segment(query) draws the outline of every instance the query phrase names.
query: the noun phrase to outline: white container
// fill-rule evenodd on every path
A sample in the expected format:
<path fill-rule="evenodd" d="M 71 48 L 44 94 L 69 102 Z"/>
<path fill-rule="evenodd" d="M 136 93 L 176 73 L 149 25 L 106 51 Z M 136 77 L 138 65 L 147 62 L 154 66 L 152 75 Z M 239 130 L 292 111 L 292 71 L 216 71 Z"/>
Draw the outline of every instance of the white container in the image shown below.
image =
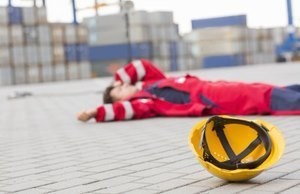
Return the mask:
<path fill-rule="evenodd" d="M 149 22 L 152 24 L 159 24 L 168 25 L 173 23 L 173 12 L 165 11 L 157 11 L 159 12 L 155 12 L 149 13 Z"/>
<path fill-rule="evenodd" d="M 90 62 L 86 61 L 81 61 L 83 62 L 79 62 L 79 69 L 80 79 L 86 79 L 91 78 L 91 66 Z"/>
<path fill-rule="evenodd" d="M 65 61 L 65 57 L 64 46 L 59 44 L 55 44 L 57 45 L 53 45 L 53 61 L 56 63 L 63 63 Z"/>
<path fill-rule="evenodd" d="M 39 25 L 37 29 L 38 33 L 38 43 L 40 44 L 44 44 L 49 45 L 51 42 L 51 30 L 49 26 L 47 25 L 40 25 L 40 27 Z"/>
<path fill-rule="evenodd" d="M 67 64 L 67 74 L 68 80 L 72 80 L 79 79 L 79 67 L 78 63 L 74 62 L 69 62 L 71 63 Z"/>
<path fill-rule="evenodd" d="M 27 83 L 26 80 L 27 80 L 26 77 L 26 68 L 24 67 L 15 67 L 13 68 L 14 82 L 16 84 L 23 84 Z"/>
<path fill-rule="evenodd" d="M 114 44 L 118 44 L 127 43 L 128 39 L 126 29 L 119 29 L 117 30 L 103 30 L 95 32 L 90 32 L 89 39 L 89 44 L 92 45 L 101 45 Z M 131 43 L 142 42 L 146 42 L 150 40 L 149 28 L 146 26 L 132 26 L 129 31 L 129 35 Z"/>
<path fill-rule="evenodd" d="M 178 56 L 182 56 L 186 57 L 189 56 L 193 56 L 192 53 L 192 43 L 184 42 L 185 41 L 181 41 L 177 42 L 177 52 Z"/>
<path fill-rule="evenodd" d="M 34 26 L 26 26 L 23 28 L 24 34 L 24 42 L 27 44 L 37 44 L 38 38 L 38 32 L 36 27 Z"/>
<path fill-rule="evenodd" d="M 47 24 L 48 20 L 47 22 L 47 11 L 46 7 L 39 7 L 35 10 L 37 11 L 36 15 L 37 13 L 37 20 L 38 24 Z"/>
<path fill-rule="evenodd" d="M 262 47 L 262 52 L 275 52 L 275 45 L 273 44 L 273 40 L 262 40 L 261 42 L 260 40 L 261 49 Z"/>
<path fill-rule="evenodd" d="M 61 81 L 66 80 L 66 66 L 62 63 L 58 63 L 60 64 L 56 64 L 53 66 L 54 70 L 54 80 L 57 81 Z"/>
<path fill-rule="evenodd" d="M 217 27 L 215 28 L 209 28 L 199 29 L 195 30 L 190 33 L 186 34 L 185 37 L 186 40 L 194 42 L 206 40 L 238 40 L 245 39 L 247 36 L 247 28 L 245 27 Z"/>
<path fill-rule="evenodd" d="M 1 26 L 0 24 L 0 47 L 3 46 L 8 46 L 9 44 L 9 30 L 7 26 Z"/>
<path fill-rule="evenodd" d="M 85 26 L 79 25 L 77 27 L 77 37 L 78 35 L 77 42 L 80 43 L 87 43 L 88 41 L 88 32 L 87 28 L 83 27 Z"/>
<path fill-rule="evenodd" d="M 89 39 L 88 41 L 89 45 L 93 46 L 96 45 L 101 45 L 114 44 L 127 43 L 128 41 L 128 37 L 127 39 L 126 35 L 118 33 L 110 33 L 108 32 L 104 34 L 103 32 L 101 33 L 99 33 L 95 32 L 97 33 L 92 33 L 89 35 Z"/>
<path fill-rule="evenodd" d="M 11 33 L 10 31 L 11 35 L 10 40 L 13 46 L 14 45 L 22 45 L 24 43 L 23 32 L 23 27 L 20 25 L 11 25 Z"/>
<path fill-rule="evenodd" d="M 224 40 L 226 41 L 201 41 L 198 46 L 199 48 L 200 55 L 215 55 L 232 54 L 244 52 L 246 52 L 246 43 L 243 41 L 230 41 Z"/>
<path fill-rule="evenodd" d="M 70 44 L 75 44 L 77 41 L 77 27 L 74 25 L 65 25 L 64 33 L 64 37 L 65 43 Z"/>
<path fill-rule="evenodd" d="M 51 27 L 51 31 L 52 37 L 51 37 L 53 44 L 63 44 L 64 42 L 64 31 L 63 26 L 59 25 L 52 25 Z"/>
<path fill-rule="evenodd" d="M 176 60 L 178 60 L 178 70 L 180 71 L 184 71 L 192 69 L 190 68 L 189 65 L 187 61 L 187 58 L 185 57 L 180 57 Z"/>
<path fill-rule="evenodd" d="M 38 83 L 40 80 L 40 76 L 39 67 L 37 66 L 31 66 L 27 68 L 27 79 L 28 83 Z"/>
<path fill-rule="evenodd" d="M 29 66 L 38 66 L 39 62 L 39 53 L 38 49 L 36 45 L 27 45 L 29 46 L 25 46 L 25 52 L 26 64 Z"/>
<path fill-rule="evenodd" d="M 129 12 L 128 17 L 130 26 L 131 25 L 149 25 L 149 18 L 150 14 L 148 12 L 144 11 L 131 11 L 133 12 Z M 123 15 L 124 19 L 122 22 L 126 21 L 125 20 L 125 14 L 124 16 Z"/>
<path fill-rule="evenodd" d="M 13 84 L 12 69 L 12 67 L 0 67 L 0 86 L 4 86 L 11 85 Z"/>
<path fill-rule="evenodd" d="M 46 46 L 41 46 L 39 47 L 40 55 L 40 60 L 43 66 L 43 64 L 51 63 L 53 60 L 52 50 L 51 46 L 48 46 L 44 45 Z"/>
<path fill-rule="evenodd" d="M 178 69 L 182 71 L 189 71 L 187 70 L 199 69 L 199 67 L 197 68 L 197 65 L 198 67 L 200 62 L 198 62 L 198 64 L 190 62 L 192 61 L 192 58 L 190 57 L 179 57 L 178 60 Z"/>
<path fill-rule="evenodd" d="M 14 46 L 12 47 L 11 48 L 11 52 L 12 58 L 11 58 L 13 66 L 18 67 L 24 67 L 25 65 L 26 60 L 25 57 L 25 53 L 24 49 L 25 50 L 23 46 Z"/>
<path fill-rule="evenodd" d="M 149 34 L 151 41 L 157 42 L 164 41 L 176 41 L 179 39 L 179 35 L 176 24 L 175 26 L 174 24 L 171 25 L 153 25 L 149 26 Z"/>
<path fill-rule="evenodd" d="M 22 15 L 23 23 L 26 25 L 35 25 L 37 22 L 37 18 L 36 11 L 35 7 L 23 7 L 22 10 Z"/>
<path fill-rule="evenodd" d="M 8 12 L 7 7 L 0 7 L 0 25 L 4 24 L 3 25 L 9 24 L 8 23 Z"/>
<path fill-rule="evenodd" d="M 271 30 L 272 42 L 273 40 L 274 44 L 278 45 L 283 43 L 284 39 L 286 38 L 285 29 L 283 28 L 273 28 L 269 30 Z"/>
<path fill-rule="evenodd" d="M 153 55 L 155 58 L 168 57 L 170 56 L 170 52 L 169 43 L 167 42 L 161 42 L 157 43 L 153 43 L 153 51 L 152 49 Z"/>
<path fill-rule="evenodd" d="M 111 27 L 115 26 L 119 26 L 123 24 L 125 28 L 125 19 L 124 14 L 119 13 L 117 14 L 104 15 L 100 16 L 94 17 L 84 19 L 84 22 L 87 27 L 91 30 L 91 29 L 95 29 L 98 28 L 98 29 Z"/>
<path fill-rule="evenodd" d="M 53 73 L 54 68 L 55 67 L 51 66 L 51 64 L 47 64 L 49 65 L 42 66 L 41 69 L 41 80 L 44 82 L 49 82 L 53 81 L 53 75 L 54 71 Z"/>
<path fill-rule="evenodd" d="M 5 67 L 10 66 L 11 62 L 10 57 L 10 51 L 8 47 L 0 47 L 0 67 Z"/>
<path fill-rule="evenodd" d="M 153 61 L 156 66 L 161 70 L 164 72 L 168 72 L 170 69 L 170 62 L 168 58 L 153 58 Z"/>

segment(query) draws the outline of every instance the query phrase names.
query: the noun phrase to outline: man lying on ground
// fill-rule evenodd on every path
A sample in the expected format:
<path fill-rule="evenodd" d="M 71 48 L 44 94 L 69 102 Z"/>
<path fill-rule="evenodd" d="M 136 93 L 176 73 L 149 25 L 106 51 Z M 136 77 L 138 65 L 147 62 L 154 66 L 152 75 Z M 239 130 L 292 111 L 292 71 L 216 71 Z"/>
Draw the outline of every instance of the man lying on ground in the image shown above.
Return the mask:
<path fill-rule="evenodd" d="M 119 69 L 114 76 L 115 82 L 105 90 L 103 98 L 104 103 L 98 107 L 86 110 L 81 112 L 77 115 L 79 120 L 84 122 L 94 118 L 97 122 L 147 118 L 160 116 L 179 117 L 218 115 L 252 115 L 256 114 L 263 115 L 300 115 L 300 85 L 295 85 L 284 87 L 274 86 L 269 84 L 259 83 L 249 83 L 222 81 L 207 81 L 191 75 L 187 75 L 179 77 L 167 77 L 153 64 L 149 61 L 143 59 L 134 61 Z"/>

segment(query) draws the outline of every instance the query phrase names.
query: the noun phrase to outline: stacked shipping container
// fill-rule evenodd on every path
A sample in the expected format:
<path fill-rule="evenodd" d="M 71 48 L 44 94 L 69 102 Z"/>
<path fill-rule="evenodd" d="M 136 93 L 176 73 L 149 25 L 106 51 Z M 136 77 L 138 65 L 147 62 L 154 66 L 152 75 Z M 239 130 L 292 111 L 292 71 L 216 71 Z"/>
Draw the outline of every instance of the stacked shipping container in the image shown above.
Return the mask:
<path fill-rule="evenodd" d="M 237 16 L 233 16 L 217 18 L 213 18 L 197 20 L 193 20 L 192 23 L 193 31 L 185 36 L 183 39 L 193 44 L 193 53 L 198 59 L 197 63 L 198 67 L 209 67 L 230 66 L 241 65 L 245 64 L 245 54 L 247 41 L 246 40 L 247 31 L 246 16 L 244 15 Z"/>
<path fill-rule="evenodd" d="M 176 70 L 179 68 L 178 61 L 178 49 L 182 51 L 182 53 L 187 53 L 182 49 L 186 49 L 187 45 L 184 47 L 178 48 L 178 42 L 179 38 L 178 27 L 173 21 L 173 16 L 172 12 L 157 12 L 133 11 L 128 13 L 128 26 L 126 26 L 126 13 L 121 13 L 90 18 L 86 18 L 84 22 L 89 30 L 89 44 L 91 45 L 90 54 L 91 60 L 93 64 L 93 71 L 95 71 L 97 75 L 110 75 L 117 67 L 126 63 L 128 59 L 145 58 L 152 60 L 156 64 L 164 71 Z M 127 27 L 129 32 L 127 35 Z"/>
<path fill-rule="evenodd" d="M 209 67 L 232 66 L 248 64 L 268 63 L 275 62 L 276 57 L 275 46 L 282 43 L 285 36 L 284 28 L 262 29 L 252 29 L 247 27 L 246 17 L 244 14 L 239 16 L 234 16 L 196 20 L 192 20 L 193 31 L 184 36 L 184 42 L 190 42 L 193 46 L 192 50 L 198 61 L 198 67 L 202 67 L 206 68 Z"/>
<path fill-rule="evenodd" d="M 276 58 L 276 46 L 277 46 L 283 43 L 284 39 L 286 36 L 286 32 L 285 28 L 281 27 L 283 28 L 259 28 L 257 29 L 253 28 L 248 29 L 247 46 L 247 64 L 257 64 L 270 63 L 275 62 Z"/>
<path fill-rule="evenodd" d="M 42 7 L 0 7 L 0 37 L 0 72 L 1 80 L 0 85 L 20 84 L 44 82 L 64 80 L 80 79 L 90 77 L 90 65 L 88 61 L 87 30 L 82 26 L 75 26 L 68 24 L 53 24 L 47 22 L 46 8 Z"/>
<path fill-rule="evenodd" d="M 184 39 L 192 44 L 193 44 L 193 50 L 194 54 L 198 59 L 198 68 L 202 66 L 205 67 L 230 66 L 239 65 L 245 64 L 244 56 L 244 52 L 242 52 L 246 50 L 246 33 L 247 28 L 238 26 L 231 27 L 226 27 L 210 28 L 198 29 L 193 31 L 185 36 Z"/>

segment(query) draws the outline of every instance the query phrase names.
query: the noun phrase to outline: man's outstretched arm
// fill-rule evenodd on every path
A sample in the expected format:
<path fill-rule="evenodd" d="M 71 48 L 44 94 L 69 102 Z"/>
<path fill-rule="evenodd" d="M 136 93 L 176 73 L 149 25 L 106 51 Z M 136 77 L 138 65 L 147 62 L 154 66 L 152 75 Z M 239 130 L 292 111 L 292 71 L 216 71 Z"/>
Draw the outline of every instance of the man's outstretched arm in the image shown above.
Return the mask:
<path fill-rule="evenodd" d="M 162 79 L 166 77 L 162 71 L 157 68 L 154 64 L 147 60 L 143 59 L 139 60 L 135 60 L 121 68 L 117 71 L 114 77 L 115 77 L 115 81 L 120 81 L 124 83 L 134 84 L 139 81 L 153 81 Z"/>
<path fill-rule="evenodd" d="M 150 99 L 136 99 L 138 100 L 130 101 L 122 101 L 111 104 L 106 104 L 102 105 L 97 108 L 88 110 L 82 112 L 77 115 L 78 120 L 85 121 L 83 122 L 90 120 L 91 118 L 95 118 L 96 122 L 117 121 L 135 119 L 149 118 L 157 115 L 153 110 L 153 101 Z"/>

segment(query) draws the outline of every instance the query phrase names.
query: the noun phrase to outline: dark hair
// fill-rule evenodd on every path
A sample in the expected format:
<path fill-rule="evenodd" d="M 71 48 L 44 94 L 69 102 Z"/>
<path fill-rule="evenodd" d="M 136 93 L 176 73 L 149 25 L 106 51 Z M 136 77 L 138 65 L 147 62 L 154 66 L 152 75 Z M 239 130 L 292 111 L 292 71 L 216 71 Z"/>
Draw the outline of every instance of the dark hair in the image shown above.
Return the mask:
<path fill-rule="evenodd" d="M 113 103 L 113 99 L 110 93 L 111 93 L 111 92 L 114 87 L 115 86 L 110 86 L 106 88 L 103 94 L 103 101 L 105 104 L 112 103 Z"/>

